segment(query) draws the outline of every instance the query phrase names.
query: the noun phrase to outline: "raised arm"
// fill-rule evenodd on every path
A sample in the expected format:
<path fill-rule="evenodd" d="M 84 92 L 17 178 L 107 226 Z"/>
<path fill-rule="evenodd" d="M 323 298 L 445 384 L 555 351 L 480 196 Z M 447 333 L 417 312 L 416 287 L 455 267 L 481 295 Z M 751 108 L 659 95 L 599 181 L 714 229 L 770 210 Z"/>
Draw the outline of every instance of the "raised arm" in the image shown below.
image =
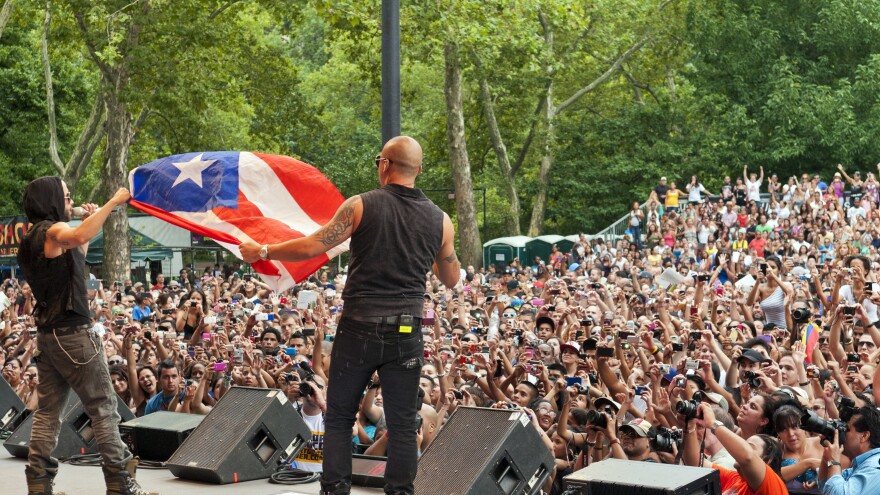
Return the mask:
<path fill-rule="evenodd" d="M 357 227 L 362 216 L 363 210 L 363 205 L 360 195 L 347 199 L 339 208 L 331 221 L 310 235 L 280 243 L 267 245 L 268 259 L 283 261 L 301 261 L 313 258 L 324 253 L 340 244 L 349 238 Z M 254 242 L 247 241 L 242 243 L 239 248 L 243 261 L 250 263 L 259 261 L 262 246 Z"/>

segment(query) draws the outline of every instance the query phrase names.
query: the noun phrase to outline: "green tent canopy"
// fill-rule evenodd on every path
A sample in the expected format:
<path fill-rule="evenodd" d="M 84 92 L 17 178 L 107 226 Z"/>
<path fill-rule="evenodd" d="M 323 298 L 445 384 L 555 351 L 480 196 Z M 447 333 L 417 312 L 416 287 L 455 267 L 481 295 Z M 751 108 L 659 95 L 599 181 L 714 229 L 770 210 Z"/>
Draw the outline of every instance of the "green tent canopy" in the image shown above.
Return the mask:
<path fill-rule="evenodd" d="M 138 231 L 130 227 L 129 230 L 129 235 L 131 243 L 131 261 L 141 262 L 170 259 L 173 255 L 172 250 L 164 247 L 158 242 Z M 91 240 L 88 252 L 86 258 L 86 263 L 91 264 L 102 264 L 104 259 L 103 238 L 103 231 L 101 231 Z"/>

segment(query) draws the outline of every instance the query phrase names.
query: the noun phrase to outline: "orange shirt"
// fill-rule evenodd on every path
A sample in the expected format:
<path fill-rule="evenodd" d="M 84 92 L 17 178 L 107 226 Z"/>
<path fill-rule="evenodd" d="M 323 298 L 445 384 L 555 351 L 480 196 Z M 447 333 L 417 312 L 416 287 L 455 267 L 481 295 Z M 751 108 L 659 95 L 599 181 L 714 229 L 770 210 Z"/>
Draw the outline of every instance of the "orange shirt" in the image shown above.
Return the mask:
<path fill-rule="evenodd" d="M 722 495 L 788 495 L 788 491 L 783 481 L 769 466 L 765 464 L 766 471 L 764 479 L 761 486 L 757 491 L 753 491 L 736 470 L 729 470 L 715 464 L 710 467 L 718 470 L 720 474 L 720 478 Z"/>

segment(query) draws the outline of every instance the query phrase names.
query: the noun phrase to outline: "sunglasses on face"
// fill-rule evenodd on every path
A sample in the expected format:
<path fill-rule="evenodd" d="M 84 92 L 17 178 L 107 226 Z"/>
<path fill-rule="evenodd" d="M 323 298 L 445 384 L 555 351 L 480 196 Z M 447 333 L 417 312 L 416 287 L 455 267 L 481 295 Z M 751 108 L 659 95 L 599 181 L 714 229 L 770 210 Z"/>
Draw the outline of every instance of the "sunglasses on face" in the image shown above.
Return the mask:
<path fill-rule="evenodd" d="M 115 360 L 110 360 L 108 361 L 108 365 L 119 365 L 123 363 L 121 362 L 123 361 L 114 359 Z"/>

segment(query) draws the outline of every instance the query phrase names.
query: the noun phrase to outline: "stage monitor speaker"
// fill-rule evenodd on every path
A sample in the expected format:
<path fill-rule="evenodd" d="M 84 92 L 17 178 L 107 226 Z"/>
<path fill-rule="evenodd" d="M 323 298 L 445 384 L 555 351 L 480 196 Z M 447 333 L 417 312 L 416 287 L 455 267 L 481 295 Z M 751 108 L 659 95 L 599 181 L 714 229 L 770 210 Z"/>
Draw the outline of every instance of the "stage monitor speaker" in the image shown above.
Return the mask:
<path fill-rule="evenodd" d="M 232 387 L 218 402 L 214 408 L 169 459 L 167 466 L 173 475 L 180 478 L 222 484 L 268 478 L 283 461 L 294 458 L 312 437 L 312 431 L 296 411 L 283 392 L 277 390 L 243 387 Z"/>
<path fill-rule="evenodd" d="M 352 484 L 356 486 L 360 486 L 376 488 L 384 488 L 384 479 L 387 457 L 373 456 L 354 454 L 352 457 Z"/>
<path fill-rule="evenodd" d="M 66 459 L 76 455 L 99 453 L 92 427 L 92 423 L 79 398 L 74 392 L 70 391 L 65 404 L 62 409 L 61 424 L 57 445 L 51 456 L 61 459 Z M 33 413 L 25 419 L 4 443 L 4 447 L 14 456 L 27 459 L 33 420 Z M 114 392 L 118 412 L 122 422 L 134 419 L 134 415 Z"/>
<path fill-rule="evenodd" d="M 13 389 L 5 379 L 0 378 L 0 430 L 10 431 L 14 430 L 21 418 L 21 416 L 25 409 L 25 405 Z"/>
<path fill-rule="evenodd" d="M 160 411 L 122 423 L 119 428 L 122 439 L 128 446 L 130 451 L 136 456 L 143 460 L 159 462 L 166 462 L 189 435 L 202 421 L 206 417 L 203 415 Z"/>
<path fill-rule="evenodd" d="M 721 495 L 719 472 L 714 469 L 615 459 L 606 459 L 589 466 L 565 477 L 564 481 L 567 492 L 583 495 Z"/>
<path fill-rule="evenodd" d="M 552 453 L 545 445 L 526 414 L 520 410 L 459 407 L 443 427 L 419 460 L 414 492 L 423 495 L 493 495 L 497 494 L 514 495 L 537 493 L 552 471 L 555 462 Z"/>

